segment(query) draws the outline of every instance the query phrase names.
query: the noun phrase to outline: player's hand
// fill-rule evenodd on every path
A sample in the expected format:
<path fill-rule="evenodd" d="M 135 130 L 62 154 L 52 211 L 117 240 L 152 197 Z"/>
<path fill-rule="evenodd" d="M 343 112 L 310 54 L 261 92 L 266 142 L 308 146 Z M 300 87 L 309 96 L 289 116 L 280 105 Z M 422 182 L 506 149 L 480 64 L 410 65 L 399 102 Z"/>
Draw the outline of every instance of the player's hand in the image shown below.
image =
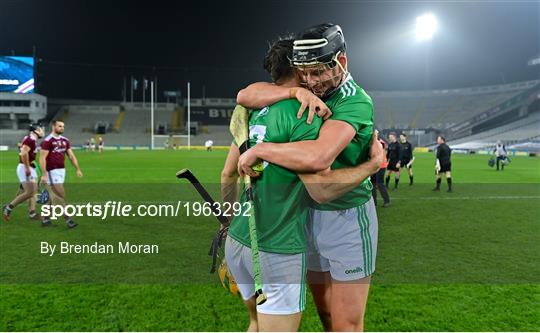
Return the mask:
<path fill-rule="evenodd" d="M 401 163 L 399 162 L 397 163 L 396 164 L 396 168 L 399 168 L 397 169 L 401 168 Z"/>
<path fill-rule="evenodd" d="M 246 151 L 240 155 L 237 167 L 238 174 L 242 177 L 246 175 L 253 177 L 258 177 L 259 173 L 253 170 L 252 168 L 259 160 L 256 154 L 256 145 Z"/>
<path fill-rule="evenodd" d="M 41 183 L 45 185 L 47 184 L 48 180 L 47 175 L 45 174 L 43 174 L 41 178 Z"/>
<path fill-rule="evenodd" d="M 31 176 L 31 172 L 30 167 L 26 166 L 25 167 L 25 173 L 26 177 L 30 177 Z"/>
<path fill-rule="evenodd" d="M 408 168 L 410 168 L 412 164 L 412 162 L 410 162 L 405 166 Z"/>
<path fill-rule="evenodd" d="M 373 133 L 372 141 L 370 149 L 370 159 L 373 163 L 376 168 L 375 172 L 379 169 L 381 164 L 383 163 L 384 157 L 384 150 L 381 143 L 380 142 L 377 138 L 377 133 Z"/>
<path fill-rule="evenodd" d="M 307 121 L 308 124 L 311 124 L 315 114 L 326 121 L 332 114 L 331 111 L 321 99 L 315 95 L 310 91 L 304 88 L 297 88 L 295 95 L 296 99 L 302 104 L 297 114 L 297 118 L 300 119 L 307 108 L 309 111 Z"/>
<path fill-rule="evenodd" d="M 83 174 L 81 170 L 79 169 L 75 171 L 77 172 L 76 173 L 77 177 L 81 178 L 82 176 L 83 178 Z"/>

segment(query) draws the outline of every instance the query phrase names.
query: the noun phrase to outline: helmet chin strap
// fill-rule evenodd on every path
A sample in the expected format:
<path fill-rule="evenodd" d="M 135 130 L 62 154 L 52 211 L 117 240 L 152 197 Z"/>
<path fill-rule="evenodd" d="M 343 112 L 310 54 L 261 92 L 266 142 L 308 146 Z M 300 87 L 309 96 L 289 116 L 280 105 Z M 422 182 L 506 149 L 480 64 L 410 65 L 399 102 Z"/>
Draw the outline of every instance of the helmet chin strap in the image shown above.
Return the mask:
<path fill-rule="evenodd" d="M 31 132 L 37 136 L 37 138 L 41 138 L 44 136 L 42 135 L 41 135 L 34 130 L 34 131 Z"/>

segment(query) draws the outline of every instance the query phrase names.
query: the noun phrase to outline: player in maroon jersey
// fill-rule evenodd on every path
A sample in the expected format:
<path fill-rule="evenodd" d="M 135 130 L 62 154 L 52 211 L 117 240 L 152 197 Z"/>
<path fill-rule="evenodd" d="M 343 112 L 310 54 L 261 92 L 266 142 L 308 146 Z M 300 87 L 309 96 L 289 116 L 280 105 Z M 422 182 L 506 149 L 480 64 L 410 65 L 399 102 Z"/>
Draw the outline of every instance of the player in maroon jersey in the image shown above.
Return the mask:
<path fill-rule="evenodd" d="M 37 141 L 40 138 L 44 137 L 44 129 L 40 124 L 32 123 L 29 127 L 29 133 L 25 136 L 20 144 L 19 163 L 17 167 L 17 175 L 21 184 L 21 188 L 14 199 L 7 205 L 3 208 L 3 216 L 4 220 L 9 221 L 12 210 L 18 205 L 27 200 L 29 200 L 29 216 L 34 219 L 37 215 L 35 211 L 35 199 L 34 197 L 38 190 L 37 181 L 37 175 L 35 161 L 36 157 Z"/>
<path fill-rule="evenodd" d="M 47 184 L 50 188 L 50 195 L 53 204 L 66 205 L 65 198 L 64 182 L 65 178 L 65 167 L 64 162 L 66 153 L 75 169 L 78 177 L 82 177 L 83 175 L 76 158 L 71 148 L 69 140 L 62 135 L 64 132 L 64 122 L 57 120 L 52 122 L 52 132 L 45 138 L 41 144 L 41 148 L 39 161 L 41 169 L 44 170 L 41 180 L 43 184 Z M 70 229 L 78 225 L 69 216 L 65 216 L 66 224 Z M 42 222 L 43 226 L 51 226 L 50 217 L 44 216 Z"/>

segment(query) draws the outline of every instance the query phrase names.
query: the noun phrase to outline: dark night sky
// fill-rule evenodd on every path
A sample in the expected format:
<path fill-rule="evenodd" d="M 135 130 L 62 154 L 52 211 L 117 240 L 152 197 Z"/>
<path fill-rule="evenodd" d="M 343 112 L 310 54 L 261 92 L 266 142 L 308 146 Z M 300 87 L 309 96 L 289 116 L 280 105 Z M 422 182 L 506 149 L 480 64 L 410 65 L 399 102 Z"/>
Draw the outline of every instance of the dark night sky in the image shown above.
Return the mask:
<path fill-rule="evenodd" d="M 540 53 L 539 2 L 488 2 L 354 1 L 257 1 L 245 2 L 223 1 L 147 1 L 144 5 L 133 1 L 114 0 L 100 1 L 0 0 L 0 54 L 30 55 L 34 44 L 42 61 L 39 65 L 39 92 L 51 97 L 106 99 L 120 99 L 124 76 L 158 76 L 160 90 L 184 89 L 188 79 L 192 84 L 192 95 L 199 98 L 204 84 L 207 97 L 234 97 L 238 89 L 253 81 L 268 79 L 261 65 L 268 42 L 280 34 L 299 31 L 307 26 L 327 21 L 342 25 L 348 45 L 349 69 L 360 84 L 369 90 L 413 90 L 427 88 L 447 88 L 494 84 L 538 78 L 540 66 L 528 67 L 526 61 Z M 416 16 L 430 11 L 439 19 L 439 30 L 431 43 L 417 43 L 412 33 Z"/>

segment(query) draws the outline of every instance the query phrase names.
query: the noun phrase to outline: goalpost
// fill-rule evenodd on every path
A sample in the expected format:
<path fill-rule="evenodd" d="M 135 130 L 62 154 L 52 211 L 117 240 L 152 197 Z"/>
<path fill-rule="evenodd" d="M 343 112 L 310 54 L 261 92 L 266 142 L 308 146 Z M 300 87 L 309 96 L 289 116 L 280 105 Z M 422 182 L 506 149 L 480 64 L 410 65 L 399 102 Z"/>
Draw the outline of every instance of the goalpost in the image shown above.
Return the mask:
<path fill-rule="evenodd" d="M 172 149 L 170 150 L 181 149 L 190 149 L 190 145 L 188 147 L 189 135 L 153 135 L 154 141 L 153 139 L 154 145 L 152 148 L 153 150 Z"/>
<path fill-rule="evenodd" d="M 154 81 L 150 81 L 151 89 L 151 142 L 150 146 L 152 150 L 157 149 L 176 149 L 181 146 L 186 146 L 183 142 L 187 142 L 187 149 L 191 151 L 191 141 L 190 100 L 190 82 L 187 83 L 187 135 L 155 135 L 154 112 L 155 108 L 154 85 Z"/>

